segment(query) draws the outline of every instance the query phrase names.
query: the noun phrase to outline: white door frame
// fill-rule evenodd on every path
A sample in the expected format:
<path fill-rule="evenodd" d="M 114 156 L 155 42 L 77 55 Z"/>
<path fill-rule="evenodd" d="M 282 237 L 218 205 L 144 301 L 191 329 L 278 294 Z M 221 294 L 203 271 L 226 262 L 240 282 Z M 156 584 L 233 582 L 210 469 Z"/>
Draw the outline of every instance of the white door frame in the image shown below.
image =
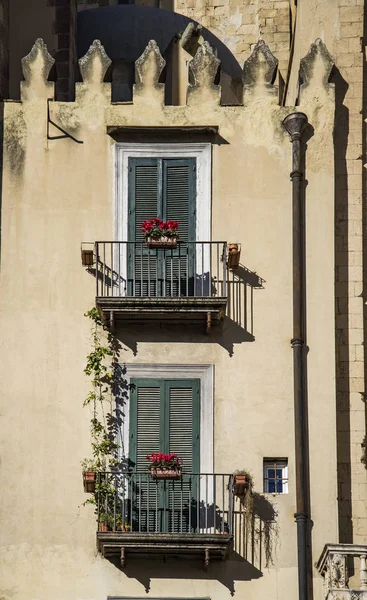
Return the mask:
<path fill-rule="evenodd" d="M 128 168 L 129 158 L 182 158 L 191 157 L 196 158 L 196 241 L 210 241 L 211 237 L 211 143 L 180 143 L 156 144 L 134 143 L 130 144 L 124 143 L 116 143 L 114 147 L 115 155 L 115 202 L 114 217 L 115 223 L 114 232 L 116 241 L 128 241 Z M 207 245 L 203 247 L 204 256 L 202 256 L 202 250 L 199 246 L 196 252 L 196 272 L 199 276 L 209 270 L 210 260 L 210 249 Z M 119 256 L 116 255 L 115 264 L 122 265 L 120 276 L 120 280 L 126 283 L 127 277 L 126 269 L 127 259 L 126 246 L 122 245 Z M 121 285 L 118 293 L 121 294 Z"/>

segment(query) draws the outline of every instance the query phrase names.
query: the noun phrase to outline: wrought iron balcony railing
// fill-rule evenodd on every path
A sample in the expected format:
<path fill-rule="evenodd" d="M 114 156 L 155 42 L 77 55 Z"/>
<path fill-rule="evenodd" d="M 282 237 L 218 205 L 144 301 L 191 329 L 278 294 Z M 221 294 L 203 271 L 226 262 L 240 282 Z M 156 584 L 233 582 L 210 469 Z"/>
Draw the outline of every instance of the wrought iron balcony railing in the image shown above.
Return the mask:
<path fill-rule="evenodd" d="M 109 472 L 97 474 L 96 488 L 98 529 L 97 533 L 98 547 L 104 556 L 119 555 L 123 567 L 127 553 L 149 554 L 154 553 L 196 555 L 202 555 L 206 567 L 211 559 L 225 559 L 232 547 L 234 506 L 236 499 L 233 493 L 233 475 L 215 474 L 183 473 L 180 479 L 155 479 L 148 473 Z"/>
<path fill-rule="evenodd" d="M 96 242 L 95 248 L 97 273 L 96 282 L 96 297 L 161 297 L 165 298 L 212 297 L 223 297 L 227 296 L 226 242 L 177 242 L 177 248 L 150 248 L 143 242 L 117 242 Z"/>
<path fill-rule="evenodd" d="M 113 327 L 113 319 L 140 320 L 154 319 L 176 321 L 186 320 L 205 321 L 208 332 L 212 322 L 220 322 L 225 314 L 227 302 L 227 283 L 228 271 L 226 262 L 227 248 L 226 242 L 178 242 L 176 248 L 150 248 L 143 242 L 96 242 L 95 247 L 96 281 L 96 303 Z"/>
<path fill-rule="evenodd" d="M 214 533 L 232 535 L 233 521 L 233 498 L 232 483 L 233 479 L 232 475 L 215 474 L 183 473 L 180 479 L 155 479 L 148 473 L 105 472 L 97 474 L 97 511 L 99 530 L 128 531 L 132 533 L 193 533 L 197 534 Z"/>

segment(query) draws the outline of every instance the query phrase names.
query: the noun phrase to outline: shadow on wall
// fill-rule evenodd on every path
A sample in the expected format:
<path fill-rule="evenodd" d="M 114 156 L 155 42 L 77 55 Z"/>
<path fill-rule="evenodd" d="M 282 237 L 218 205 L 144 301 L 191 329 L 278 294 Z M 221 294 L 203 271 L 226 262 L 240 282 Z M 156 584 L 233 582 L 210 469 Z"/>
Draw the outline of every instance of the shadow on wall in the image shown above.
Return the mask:
<path fill-rule="evenodd" d="M 189 326 L 175 323 L 153 322 L 116 324 L 115 334 L 119 341 L 132 350 L 136 357 L 138 351 L 138 343 L 160 343 L 169 342 L 192 343 L 217 343 L 227 350 L 231 357 L 234 353 L 234 345 L 255 340 L 254 307 L 254 289 L 264 289 L 265 280 L 242 264 L 237 270 L 229 272 L 227 313 L 222 323 L 213 327 L 209 335 L 205 334 L 205 328 L 202 323 L 194 324 Z M 95 269 L 88 270 L 92 275 L 96 275 Z"/>
<path fill-rule="evenodd" d="M 254 509 L 249 526 L 246 525 L 246 515 L 237 500 L 234 513 L 234 548 L 227 561 L 210 564 L 208 571 L 203 571 L 203 557 L 198 556 L 196 560 L 172 556 L 161 556 L 157 555 L 146 560 L 142 557 L 129 557 L 123 571 L 128 577 L 138 580 L 144 586 L 147 593 L 151 590 L 151 579 L 201 579 L 218 581 L 228 589 L 233 597 L 235 593 L 235 581 L 248 581 L 262 577 L 264 569 L 274 564 L 278 539 L 278 532 L 277 513 L 272 504 L 265 497 L 254 493 Z M 200 511 L 207 524 L 220 527 L 220 522 L 215 522 L 217 512 L 213 505 L 207 506 L 201 502 Z M 121 571 L 120 560 L 112 558 L 108 559 Z"/>
<path fill-rule="evenodd" d="M 162 557 L 151 557 L 147 560 L 135 558 L 128 562 L 123 571 L 126 576 L 130 578 L 135 579 L 144 585 L 146 593 L 150 591 L 152 579 L 176 579 L 180 580 L 191 579 L 218 581 L 228 589 L 233 597 L 235 593 L 235 581 L 248 581 L 262 577 L 262 573 L 247 561 L 235 552 L 233 552 L 230 559 L 224 562 L 217 562 L 209 565 L 208 571 L 205 572 L 203 568 L 203 561 L 199 556 L 196 560 L 177 558 L 169 558 L 166 563 Z M 119 561 L 111 560 L 116 567 L 120 569 Z"/>
<path fill-rule="evenodd" d="M 349 372 L 349 306 L 348 293 L 349 283 L 348 278 L 347 259 L 349 243 L 348 234 L 348 178 L 346 164 L 346 158 L 349 130 L 349 110 L 343 103 L 348 87 L 339 70 L 334 66 L 331 80 L 335 85 L 334 163 L 335 171 L 335 322 L 336 382 L 336 407 L 337 453 L 338 499 L 339 543 L 353 543 L 352 507 L 351 502 L 351 474 Z"/>

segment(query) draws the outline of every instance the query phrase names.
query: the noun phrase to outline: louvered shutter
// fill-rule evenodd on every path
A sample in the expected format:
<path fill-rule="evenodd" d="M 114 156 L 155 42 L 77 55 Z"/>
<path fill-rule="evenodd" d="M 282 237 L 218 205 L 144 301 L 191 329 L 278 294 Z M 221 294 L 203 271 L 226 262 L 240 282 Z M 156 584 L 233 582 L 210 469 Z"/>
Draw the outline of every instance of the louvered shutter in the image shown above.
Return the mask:
<path fill-rule="evenodd" d="M 177 250 L 166 252 L 165 257 L 166 295 L 171 296 L 183 296 L 192 295 L 193 283 L 195 247 L 184 243 L 189 241 L 193 242 L 196 238 L 196 159 L 192 158 L 184 159 L 168 159 L 163 161 L 163 206 L 165 210 L 164 220 L 174 220 L 179 222 L 179 244 Z"/>
<path fill-rule="evenodd" d="M 146 159 L 130 158 L 129 163 L 129 241 L 136 244 L 129 244 L 128 253 L 128 284 L 129 295 L 170 296 L 188 295 L 192 289 L 195 257 L 195 249 L 192 245 L 188 246 L 185 242 L 195 240 L 196 234 L 196 158 L 176 159 Z M 144 220 L 155 217 L 165 220 L 175 220 L 179 222 L 179 244 L 177 250 L 163 249 L 146 249 L 141 227 Z"/>
<path fill-rule="evenodd" d="M 159 295 L 158 288 L 159 284 L 157 255 L 153 252 L 149 253 L 141 229 L 143 221 L 158 216 L 161 203 L 161 165 L 157 159 L 129 158 L 129 208 L 128 241 L 134 243 L 128 244 L 128 293 L 132 296 L 154 296 Z"/>
<path fill-rule="evenodd" d="M 198 492 L 198 477 L 191 477 L 193 472 L 198 473 L 200 468 L 200 380 L 176 380 L 132 379 L 130 415 L 130 460 L 136 473 L 134 488 L 131 494 L 133 521 L 133 531 L 189 532 L 196 527 Z M 183 473 L 182 480 L 174 481 L 156 481 L 147 477 L 147 463 L 146 456 L 153 452 L 174 452 L 183 459 Z"/>
<path fill-rule="evenodd" d="M 160 380 L 132 380 L 130 427 L 130 460 L 137 475 L 134 479 L 130 495 L 132 504 L 132 530 L 146 532 L 159 530 L 160 526 L 159 521 L 160 491 L 158 486 L 147 477 L 148 471 L 147 455 L 160 452 L 161 442 L 161 401 L 163 386 Z"/>
<path fill-rule="evenodd" d="M 168 491 L 169 520 L 167 524 L 169 531 L 187 533 L 196 528 L 197 507 L 198 495 L 198 475 L 191 475 L 194 473 L 198 474 L 200 469 L 199 427 L 200 413 L 199 380 L 183 380 L 181 381 L 167 381 L 166 386 L 166 396 L 169 403 L 169 421 L 168 434 L 169 452 L 173 452 L 183 459 L 183 473 L 181 481 L 173 482 Z"/>

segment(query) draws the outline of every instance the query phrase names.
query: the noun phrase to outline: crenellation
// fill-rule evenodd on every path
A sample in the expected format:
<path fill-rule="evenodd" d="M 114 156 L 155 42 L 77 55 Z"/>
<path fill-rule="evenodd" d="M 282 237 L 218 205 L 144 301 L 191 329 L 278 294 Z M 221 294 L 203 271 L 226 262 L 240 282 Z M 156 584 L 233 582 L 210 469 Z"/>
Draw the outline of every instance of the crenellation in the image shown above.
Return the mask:
<path fill-rule="evenodd" d="M 48 81 L 48 76 L 55 61 L 49 53 L 47 47 L 39 37 L 36 41 L 29 54 L 22 59 L 22 69 L 25 81 L 21 83 L 21 97 L 23 101 L 37 98 L 54 99 L 54 84 Z"/>

